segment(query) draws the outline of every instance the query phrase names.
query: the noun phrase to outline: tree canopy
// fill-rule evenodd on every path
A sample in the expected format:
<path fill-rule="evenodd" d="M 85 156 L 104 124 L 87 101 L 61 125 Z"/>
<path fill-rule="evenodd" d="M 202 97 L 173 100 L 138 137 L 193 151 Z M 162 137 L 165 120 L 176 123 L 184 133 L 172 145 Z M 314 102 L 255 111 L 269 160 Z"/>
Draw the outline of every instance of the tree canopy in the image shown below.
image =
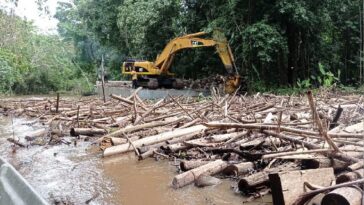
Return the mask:
<path fill-rule="evenodd" d="M 323 69 L 340 78 L 343 84 L 359 80 L 360 18 L 360 2 L 356 0 L 325 0 L 321 1 L 283 0 L 218 0 L 214 1 L 202 0 L 164 0 L 160 1 L 128 0 L 119 1 L 113 0 L 75 0 L 69 7 L 69 13 L 65 12 L 65 7 L 59 7 L 60 33 L 64 36 L 72 36 L 76 44 L 82 42 L 76 37 L 80 34 L 79 29 L 89 38 L 93 39 L 105 48 L 104 52 L 118 52 L 122 58 L 131 57 L 153 60 L 169 40 L 180 35 L 202 31 L 210 32 L 216 28 L 222 29 L 228 37 L 241 73 L 252 83 L 258 82 L 266 86 L 278 86 L 293 85 L 305 79 L 310 80 L 312 84 L 318 82 L 316 76 L 326 77 L 320 72 L 319 65 Z M 182 51 L 177 57 L 172 68 L 181 76 L 195 78 L 217 72 L 221 72 L 221 65 L 213 50 L 206 49 Z M 78 24 L 81 28 L 63 31 L 68 28 L 72 28 Z M 115 69 L 120 65 L 122 59 L 118 58 Z"/>
<path fill-rule="evenodd" d="M 323 85 L 337 81 L 343 84 L 358 84 L 360 80 L 361 20 L 362 9 L 359 0 L 325 0 L 321 1 L 309 0 L 171 0 L 152 1 L 141 0 L 74 0 L 59 2 L 55 17 L 59 20 L 58 28 L 59 36 L 47 36 L 36 34 L 32 24 L 3 12 L 0 15 L 0 67 L 3 79 L 0 83 L 0 90 L 26 90 L 31 91 L 44 90 L 71 89 L 78 78 L 82 78 L 82 72 L 95 76 L 103 55 L 112 78 L 120 80 L 120 66 L 124 60 L 131 57 L 153 61 L 171 39 L 186 34 L 202 31 L 210 33 L 215 29 L 221 29 L 228 38 L 240 73 L 244 76 L 250 88 L 289 86 L 302 86 Z M 172 68 L 178 77 L 197 78 L 224 72 L 223 66 L 213 48 L 183 50 L 175 58 Z M 45 80 L 51 85 L 43 87 L 40 82 Z M 66 81 L 54 77 L 60 75 L 65 76 Z M 10 38 L 13 32 L 16 38 Z M 28 83 L 32 85 L 20 88 Z"/>

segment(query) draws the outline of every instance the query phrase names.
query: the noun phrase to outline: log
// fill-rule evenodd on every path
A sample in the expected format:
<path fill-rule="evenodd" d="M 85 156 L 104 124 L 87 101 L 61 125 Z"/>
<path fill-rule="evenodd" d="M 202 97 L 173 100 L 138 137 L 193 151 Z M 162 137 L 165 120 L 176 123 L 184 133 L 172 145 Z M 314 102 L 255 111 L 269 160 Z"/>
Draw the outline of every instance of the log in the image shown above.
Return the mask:
<path fill-rule="evenodd" d="M 29 139 L 34 139 L 36 138 L 45 136 L 48 132 L 48 129 L 44 128 L 42 128 L 37 130 L 36 130 L 26 134 L 25 137 Z"/>
<path fill-rule="evenodd" d="M 134 102 L 128 99 L 124 98 L 120 96 L 114 95 L 116 94 L 111 94 L 110 97 L 117 100 L 124 102 L 130 105 L 133 105 L 134 103 Z"/>
<path fill-rule="evenodd" d="M 190 148 L 193 146 L 183 143 L 174 143 L 176 144 L 167 145 L 163 146 L 163 148 L 166 152 L 171 153 L 176 152 L 181 150 L 185 150 Z"/>
<path fill-rule="evenodd" d="M 227 162 L 221 160 L 217 160 L 209 163 L 205 165 L 199 167 L 180 174 L 174 177 L 172 183 L 173 188 L 177 189 L 193 183 L 199 176 L 204 175 L 213 175 L 218 173 L 222 171 L 228 165 Z"/>
<path fill-rule="evenodd" d="M 144 145 L 149 145 L 165 141 L 170 139 L 175 138 L 194 133 L 196 135 L 202 132 L 207 129 L 207 127 L 203 125 L 197 125 L 195 126 L 182 129 L 178 129 L 171 131 L 152 136 L 147 137 L 133 142 L 136 147 L 137 148 Z M 125 153 L 133 149 L 127 144 L 122 144 L 124 145 L 120 145 L 107 148 L 104 150 L 103 155 L 105 157 L 117 154 Z"/>
<path fill-rule="evenodd" d="M 198 177 L 195 181 L 195 186 L 199 187 L 203 187 L 216 185 L 221 183 L 221 180 L 215 177 L 214 177 L 207 175 L 202 175 Z"/>
<path fill-rule="evenodd" d="M 12 138 L 7 138 L 7 142 L 8 141 L 12 143 L 21 147 L 26 147 L 26 145 L 20 142 L 15 140 Z"/>
<path fill-rule="evenodd" d="M 186 171 L 202 166 L 209 163 L 209 161 L 197 160 L 184 160 L 180 162 L 180 166 L 181 170 L 185 172 Z"/>
<path fill-rule="evenodd" d="M 362 205 L 362 192 L 359 188 L 355 187 L 343 187 L 334 190 L 327 194 L 323 197 L 321 205 Z"/>
<path fill-rule="evenodd" d="M 364 169 L 360 169 L 352 172 L 349 172 L 338 175 L 337 180 L 336 178 L 336 183 L 338 184 L 346 182 L 352 181 L 363 178 L 364 176 Z"/>
<path fill-rule="evenodd" d="M 357 162 L 353 164 L 348 167 L 349 170 L 352 171 L 360 169 L 364 167 L 364 161 L 360 161 L 358 162 Z"/>
<path fill-rule="evenodd" d="M 272 130 L 277 131 L 278 129 L 282 132 L 289 132 L 297 134 L 302 134 L 315 136 L 319 136 L 321 134 L 318 132 L 312 131 L 282 126 L 274 125 L 269 125 L 257 123 L 255 124 L 231 123 L 211 122 L 205 124 L 207 127 L 216 128 L 226 129 L 231 128 L 242 128 L 249 129 L 268 130 Z M 346 138 L 364 138 L 364 134 L 344 133 L 330 133 L 330 137 L 335 138 L 341 138 L 339 137 Z"/>
<path fill-rule="evenodd" d="M 264 130 L 266 131 L 262 131 L 265 133 L 281 139 L 287 140 L 298 144 L 301 144 L 310 149 L 320 149 L 320 146 L 315 144 L 304 141 L 291 137 L 278 133 L 272 131 Z M 342 161 L 344 161 L 350 163 L 355 163 L 360 161 L 361 160 L 342 153 L 331 153 L 330 156 Z"/>
<path fill-rule="evenodd" d="M 139 123 L 140 122 L 155 109 L 165 100 L 163 99 L 161 100 L 156 103 L 144 113 L 139 117 L 141 118 L 137 118 L 133 124 L 135 125 Z"/>
<path fill-rule="evenodd" d="M 269 180 L 269 174 L 278 172 L 283 171 L 287 171 L 300 169 L 296 165 L 292 163 L 287 163 L 289 164 L 283 164 L 276 167 L 264 170 L 250 175 L 246 177 L 241 178 L 238 183 L 238 187 L 240 191 L 254 190 L 257 186 L 266 185 L 268 184 Z"/>
<path fill-rule="evenodd" d="M 307 201 L 317 194 L 332 190 L 339 188 L 355 185 L 363 184 L 364 183 L 364 179 L 360 179 L 355 181 L 350 182 L 346 182 L 344 183 L 331 186 L 318 189 L 304 193 L 297 197 L 297 198 L 293 204 L 291 205 L 302 205 Z"/>
<path fill-rule="evenodd" d="M 277 158 L 283 157 L 285 156 L 296 155 L 303 154 L 320 153 L 330 153 L 334 151 L 335 150 L 329 149 L 316 149 L 312 150 L 308 150 L 298 151 L 285 152 L 269 154 L 266 154 L 262 156 L 262 159 Z"/>
<path fill-rule="evenodd" d="M 339 105 L 336 112 L 332 122 L 330 124 L 329 130 L 330 128 L 330 130 L 333 129 L 338 126 L 338 123 L 337 123 L 343 111 L 343 108 Z"/>
<path fill-rule="evenodd" d="M 255 166 L 253 162 L 241 162 L 243 163 L 236 164 L 232 164 L 228 166 L 224 169 L 222 173 L 226 175 L 230 175 L 237 176 L 245 174 L 252 170 L 254 170 Z"/>
<path fill-rule="evenodd" d="M 58 114 L 59 110 L 59 103 L 60 97 L 59 93 L 57 93 L 56 106 L 56 111 Z"/>
<path fill-rule="evenodd" d="M 85 135 L 90 136 L 98 135 L 102 135 L 107 133 L 106 130 L 102 129 L 94 128 L 71 128 L 70 131 L 70 135 L 73 136 Z"/>
<path fill-rule="evenodd" d="M 332 168 L 324 168 L 320 169 L 303 170 L 274 173 L 269 175 L 269 179 L 271 187 L 273 199 L 273 204 L 286 205 L 290 205 L 296 200 L 297 196 L 301 195 L 301 194 L 305 193 L 304 183 L 310 183 L 320 186 L 330 186 L 333 181 L 335 181 L 335 177 L 334 172 Z"/>
<path fill-rule="evenodd" d="M 301 162 L 302 166 L 306 168 L 307 169 L 311 169 L 326 168 L 331 167 L 335 170 L 341 170 L 346 169 L 349 164 L 350 166 L 350 163 L 342 161 L 332 158 L 322 156 L 322 157 L 311 159 L 303 159 Z"/>
<path fill-rule="evenodd" d="M 158 148 L 152 148 L 139 155 L 138 160 L 143 160 L 150 157 L 154 155 L 154 154 L 157 149 Z"/>
<path fill-rule="evenodd" d="M 184 120 L 186 118 L 182 117 L 179 117 L 181 118 L 174 118 L 169 120 L 163 121 L 158 121 L 142 124 L 133 126 L 129 126 L 118 130 L 108 134 L 99 139 L 98 140 L 98 141 L 102 141 L 102 138 L 107 137 L 119 137 L 123 135 L 123 133 L 128 133 L 133 132 L 144 129 L 152 128 L 160 126 L 163 126 L 180 122 Z"/>

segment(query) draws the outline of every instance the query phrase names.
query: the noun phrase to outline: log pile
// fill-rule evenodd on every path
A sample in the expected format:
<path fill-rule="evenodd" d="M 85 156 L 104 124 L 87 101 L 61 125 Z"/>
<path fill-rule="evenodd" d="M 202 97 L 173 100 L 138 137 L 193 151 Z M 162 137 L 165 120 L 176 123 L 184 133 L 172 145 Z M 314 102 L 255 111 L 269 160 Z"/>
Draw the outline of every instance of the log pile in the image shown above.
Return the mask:
<path fill-rule="evenodd" d="M 179 172 L 171 183 L 173 188 L 180 188 L 193 183 L 198 187 L 218 184 L 220 180 L 216 178 L 229 178 L 236 181 L 236 191 L 248 196 L 249 201 L 271 192 L 273 193 L 273 201 L 281 200 L 279 204 L 303 204 L 311 200 L 318 200 L 324 204 L 330 204 L 338 200 L 350 204 L 355 204 L 363 197 L 359 186 L 363 184 L 364 120 L 364 104 L 362 96 L 350 95 L 344 96 L 329 92 L 320 92 L 314 96 L 311 92 L 298 96 L 281 96 L 257 94 L 252 96 L 221 96 L 213 90 L 211 96 L 203 99 L 199 98 L 175 97 L 169 96 L 164 99 L 155 101 L 144 101 L 138 98 L 138 88 L 132 95 L 126 98 L 114 95 L 106 102 L 92 97 L 85 97 L 77 100 L 70 98 L 62 98 L 57 102 L 56 98 L 9 99 L 0 101 L 0 113 L 13 116 L 26 116 L 44 123 L 45 128 L 24 139 L 17 140 L 9 139 L 14 145 L 23 147 L 41 137 L 48 137 L 48 143 L 67 143 L 61 137 L 68 135 L 83 139 L 93 140 L 99 147 L 104 157 L 117 156 L 127 152 L 135 152 L 139 160 L 151 157 L 179 162 Z M 317 181 L 313 175 L 318 172 L 327 173 L 322 181 Z M 287 186 L 292 188 L 283 189 Z"/>

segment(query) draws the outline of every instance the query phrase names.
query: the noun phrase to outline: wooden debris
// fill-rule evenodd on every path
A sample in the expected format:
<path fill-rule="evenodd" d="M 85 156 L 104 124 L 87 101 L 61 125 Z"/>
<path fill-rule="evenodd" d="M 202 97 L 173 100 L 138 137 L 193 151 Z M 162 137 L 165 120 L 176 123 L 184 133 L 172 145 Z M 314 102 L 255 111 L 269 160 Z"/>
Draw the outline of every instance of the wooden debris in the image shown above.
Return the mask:
<path fill-rule="evenodd" d="M 363 195 L 361 189 L 357 187 L 342 187 L 332 191 L 324 196 L 321 203 L 323 205 L 361 205 L 362 203 L 362 199 Z"/>
<path fill-rule="evenodd" d="M 305 192 L 304 183 L 312 183 L 316 185 L 323 186 L 330 186 L 333 181 L 335 181 L 335 176 L 332 168 L 324 168 L 320 169 L 303 170 L 295 171 L 283 172 L 271 174 L 269 176 L 273 198 L 273 204 L 289 205 L 293 203 L 297 197 Z"/>
<path fill-rule="evenodd" d="M 221 160 L 217 160 L 211 162 L 207 164 L 188 171 L 178 175 L 173 178 L 172 185 L 175 188 L 180 188 L 192 183 L 200 176 L 203 175 L 213 175 L 218 173 L 222 171 L 227 166 L 227 162 L 225 162 Z"/>
<path fill-rule="evenodd" d="M 50 98 L 8 99 L 0 100 L 0 114 L 29 117 L 35 122 L 47 126 L 26 136 L 17 136 L 16 141 L 9 137 L 9 142 L 21 148 L 36 145 L 51 145 L 70 142 L 64 138 L 72 134 L 74 142 L 97 136 L 92 142 L 99 147 L 105 157 L 135 151 L 139 160 L 151 157 L 171 160 L 181 173 L 173 178 L 173 187 L 178 188 L 194 183 L 198 185 L 209 185 L 211 181 L 217 182 L 211 175 L 227 177 L 238 182 L 239 191 L 247 195 L 249 201 L 268 193 L 271 185 L 268 175 L 273 173 L 282 177 L 287 171 L 300 170 L 301 176 L 290 180 L 301 184 L 304 178 L 310 179 L 314 172 L 304 170 L 311 169 L 333 168 L 337 182 L 345 184 L 347 180 L 358 184 L 362 178 L 364 142 L 363 103 L 362 97 L 354 95 L 339 96 L 335 93 L 316 94 L 315 98 L 310 91 L 307 96 L 277 96 L 268 94 L 221 96 L 214 88 L 210 98 L 173 97 L 168 95 L 165 99 L 151 100 L 141 100 L 138 94 L 139 88 L 128 97 L 113 95 L 105 102 L 94 97 L 83 97 L 79 99 L 63 97 L 58 99 L 54 97 Z M 304 193 L 299 196 L 294 192 L 297 198 L 309 200 L 318 193 L 322 195 L 334 189 L 322 187 L 330 185 L 312 182 L 307 184 L 306 189 L 318 189 Z"/>

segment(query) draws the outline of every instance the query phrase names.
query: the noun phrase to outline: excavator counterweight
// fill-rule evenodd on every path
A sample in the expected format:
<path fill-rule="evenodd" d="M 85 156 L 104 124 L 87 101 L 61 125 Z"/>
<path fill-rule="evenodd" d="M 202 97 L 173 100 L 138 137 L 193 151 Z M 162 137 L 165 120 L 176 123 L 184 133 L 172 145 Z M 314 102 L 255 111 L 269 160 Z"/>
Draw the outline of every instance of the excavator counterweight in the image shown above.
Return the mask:
<path fill-rule="evenodd" d="M 228 75 L 225 80 L 225 93 L 234 93 L 239 86 L 240 82 L 240 77 L 237 70 L 231 49 L 224 35 L 220 32 L 214 32 L 214 38 L 210 39 L 200 38 L 207 34 L 204 32 L 197 32 L 199 33 L 190 34 L 176 38 L 170 41 L 165 47 L 154 62 L 130 59 L 124 62 L 122 68 L 122 74 L 131 75 L 133 70 L 135 70 L 138 76 L 138 84 L 152 89 L 155 89 L 161 86 L 175 88 L 179 89 L 183 87 L 183 84 L 181 80 L 174 78 L 174 74 L 169 71 L 174 58 L 175 54 L 181 50 L 186 49 L 204 47 L 215 47 L 218 54 L 223 63 Z"/>

